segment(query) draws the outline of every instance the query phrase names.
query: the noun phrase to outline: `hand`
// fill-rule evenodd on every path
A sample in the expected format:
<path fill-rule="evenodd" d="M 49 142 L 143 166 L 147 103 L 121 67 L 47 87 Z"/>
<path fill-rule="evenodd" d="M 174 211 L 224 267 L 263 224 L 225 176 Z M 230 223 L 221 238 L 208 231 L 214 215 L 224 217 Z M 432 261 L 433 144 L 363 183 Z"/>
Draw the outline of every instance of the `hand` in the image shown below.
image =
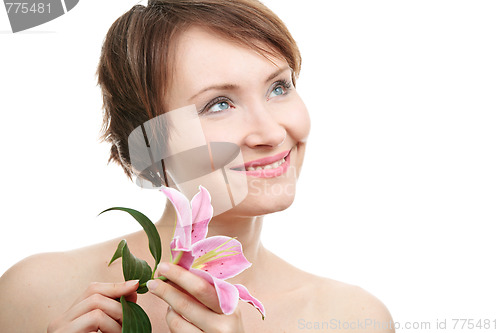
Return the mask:
<path fill-rule="evenodd" d="M 85 291 L 66 312 L 51 322 L 46 333 L 86 333 L 99 331 L 103 333 L 121 333 L 122 310 L 121 303 L 114 299 L 127 295 L 127 300 L 135 302 L 137 299 L 137 293 L 138 281 L 129 281 L 122 283 L 93 283 Z"/>
<path fill-rule="evenodd" d="M 156 279 L 148 282 L 148 287 L 151 293 L 162 299 L 170 305 L 166 318 L 167 324 L 172 333 L 184 332 L 189 333 L 201 332 L 212 333 L 220 333 L 224 332 L 237 333 L 244 333 L 242 320 L 238 307 L 232 315 L 223 315 L 219 305 L 219 301 L 214 286 L 180 266 L 172 264 L 163 263 L 158 266 L 158 274 L 168 279 L 168 283 Z"/>

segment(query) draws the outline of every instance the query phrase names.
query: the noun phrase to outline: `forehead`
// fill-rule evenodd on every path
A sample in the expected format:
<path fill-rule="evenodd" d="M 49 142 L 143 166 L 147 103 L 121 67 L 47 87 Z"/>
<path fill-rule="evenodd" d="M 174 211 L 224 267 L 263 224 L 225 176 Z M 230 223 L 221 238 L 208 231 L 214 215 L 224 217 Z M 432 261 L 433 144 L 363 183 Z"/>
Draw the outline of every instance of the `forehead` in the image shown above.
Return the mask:
<path fill-rule="evenodd" d="M 243 81 L 255 80 L 288 65 L 285 60 L 274 57 L 267 58 L 258 52 L 221 36 L 206 28 L 194 26 L 190 28 L 178 36 L 175 50 L 172 83 L 171 87 L 178 96 L 180 90 L 198 90 L 208 85 L 225 83 L 236 84 Z"/>

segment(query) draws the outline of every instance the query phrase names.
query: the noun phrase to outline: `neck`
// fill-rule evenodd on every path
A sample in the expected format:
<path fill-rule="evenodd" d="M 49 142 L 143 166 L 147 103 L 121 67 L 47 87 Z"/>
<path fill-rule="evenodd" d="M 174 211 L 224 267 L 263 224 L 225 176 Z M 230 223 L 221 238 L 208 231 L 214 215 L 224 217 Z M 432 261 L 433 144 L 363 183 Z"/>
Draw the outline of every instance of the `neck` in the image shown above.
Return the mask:
<path fill-rule="evenodd" d="M 263 222 L 263 216 L 257 217 L 214 217 L 210 223 L 209 226 L 208 236 L 222 235 L 235 238 L 242 244 L 245 257 L 252 263 L 256 263 L 262 253 L 263 248 L 260 239 Z"/>
<path fill-rule="evenodd" d="M 252 263 L 251 267 L 240 274 L 236 277 L 231 279 L 231 283 L 240 283 L 247 284 L 251 281 L 255 281 L 254 277 L 263 265 L 265 260 L 266 251 L 261 243 L 260 238 L 263 222 L 263 216 L 253 217 L 236 217 L 223 214 L 213 218 L 209 224 L 208 233 L 207 237 L 222 235 L 236 238 L 242 245 L 244 254 L 248 261 Z M 162 216 L 156 225 L 164 241 L 164 252 L 169 252 L 169 245 L 174 233 L 175 209 L 169 201 Z M 164 258 L 170 257 L 168 253 L 164 253 Z"/>

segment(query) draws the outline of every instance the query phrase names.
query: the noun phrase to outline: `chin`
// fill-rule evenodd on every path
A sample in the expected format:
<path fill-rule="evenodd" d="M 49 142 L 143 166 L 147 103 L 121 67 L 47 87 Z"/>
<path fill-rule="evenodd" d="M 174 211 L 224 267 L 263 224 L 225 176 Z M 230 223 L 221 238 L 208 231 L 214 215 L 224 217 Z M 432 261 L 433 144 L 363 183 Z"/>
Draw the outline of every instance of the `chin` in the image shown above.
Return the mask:
<path fill-rule="evenodd" d="M 238 205 L 226 213 L 242 216 L 260 216 L 282 211 L 291 206 L 295 198 L 295 185 L 289 187 L 289 191 L 280 193 L 266 192 L 261 188 L 261 191 L 254 191 L 250 190 L 246 198 Z"/>
<path fill-rule="evenodd" d="M 254 216 L 263 215 L 269 214 L 285 210 L 286 209 L 291 206 L 294 200 L 295 196 L 289 196 L 285 198 L 275 199 L 270 199 L 265 202 L 260 203 L 258 206 L 254 206 L 253 211 L 255 212 Z"/>

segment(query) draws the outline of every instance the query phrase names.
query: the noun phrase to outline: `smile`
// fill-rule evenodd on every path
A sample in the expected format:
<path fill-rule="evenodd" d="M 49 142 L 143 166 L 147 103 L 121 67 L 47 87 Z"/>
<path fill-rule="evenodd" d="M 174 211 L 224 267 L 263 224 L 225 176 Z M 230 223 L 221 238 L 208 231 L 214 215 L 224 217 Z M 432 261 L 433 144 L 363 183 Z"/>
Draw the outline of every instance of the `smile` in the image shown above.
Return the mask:
<path fill-rule="evenodd" d="M 262 166 L 250 167 L 246 168 L 246 171 L 255 171 L 271 169 L 275 169 L 282 165 L 284 162 L 285 164 L 285 158 L 271 164 L 269 164 Z"/>
<path fill-rule="evenodd" d="M 242 172 L 244 172 L 247 176 L 251 176 L 261 178 L 272 178 L 277 177 L 285 173 L 290 165 L 290 150 L 279 153 L 276 155 L 252 161 L 248 162 L 243 165 L 231 168 L 231 170 Z"/>

